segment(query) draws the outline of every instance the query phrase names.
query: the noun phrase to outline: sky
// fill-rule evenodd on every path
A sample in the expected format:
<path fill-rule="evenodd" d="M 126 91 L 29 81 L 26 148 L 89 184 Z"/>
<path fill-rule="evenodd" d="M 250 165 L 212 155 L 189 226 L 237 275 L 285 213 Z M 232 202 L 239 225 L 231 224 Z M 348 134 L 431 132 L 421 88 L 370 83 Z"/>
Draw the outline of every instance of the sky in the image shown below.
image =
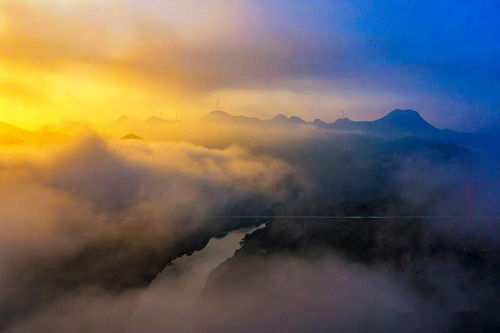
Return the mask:
<path fill-rule="evenodd" d="M 277 0 L 107 0 L 0 0 L 0 120 L 27 128 L 35 128 L 50 123 L 74 121 L 105 123 L 124 115 L 140 118 L 156 116 L 194 121 L 218 106 L 228 112 L 265 118 L 281 113 L 300 116 L 307 120 L 318 118 L 332 122 L 344 114 L 355 120 L 373 120 L 396 108 L 409 108 L 417 110 L 436 126 L 471 131 L 498 132 L 500 128 L 500 30 L 500 2 L 492 0 L 417 1 Z"/>

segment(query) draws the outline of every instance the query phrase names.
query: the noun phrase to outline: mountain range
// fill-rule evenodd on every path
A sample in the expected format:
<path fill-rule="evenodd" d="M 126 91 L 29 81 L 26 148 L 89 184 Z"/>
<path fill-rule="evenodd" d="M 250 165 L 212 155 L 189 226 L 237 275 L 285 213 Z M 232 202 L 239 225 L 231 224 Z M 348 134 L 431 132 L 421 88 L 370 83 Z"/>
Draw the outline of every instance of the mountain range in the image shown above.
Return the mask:
<path fill-rule="evenodd" d="M 339 119 L 334 122 L 330 123 L 317 119 L 311 122 L 307 122 L 299 117 L 295 116 L 287 117 L 283 114 L 279 114 L 272 118 L 263 120 L 256 118 L 244 116 L 236 116 L 220 110 L 210 112 L 202 118 L 202 121 L 207 122 L 223 124 L 242 125 L 254 125 L 266 127 L 272 127 L 276 126 L 289 127 L 304 125 L 312 126 L 317 128 L 341 131 L 357 132 L 382 136 L 397 137 L 417 137 L 430 140 L 460 144 L 467 144 L 482 143 L 489 140 L 489 136 L 482 134 L 461 132 L 445 129 L 440 129 L 435 127 L 426 121 L 417 111 L 409 110 L 395 109 L 382 118 L 372 121 L 354 121 L 346 117 Z"/>

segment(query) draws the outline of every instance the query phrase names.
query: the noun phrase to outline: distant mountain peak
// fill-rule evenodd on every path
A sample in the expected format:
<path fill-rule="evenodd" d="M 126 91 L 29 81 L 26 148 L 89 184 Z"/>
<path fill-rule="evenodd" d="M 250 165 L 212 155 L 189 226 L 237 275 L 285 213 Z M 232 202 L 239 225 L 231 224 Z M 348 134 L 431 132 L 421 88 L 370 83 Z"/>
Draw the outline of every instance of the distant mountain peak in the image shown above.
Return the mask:
<path fill-rule="evenodd" d="M 219 110 L 215 110 L 210 112 L 209 113 L 202 117 L 202 121 L 213 121 L 226 120 L 230 118 L 231 118 L 235 117 L 225 111 Z"/>
<path fill-rule="evenodd" d="M 235 116 L 224 111 L 220 110 L 214 110 L 205 115 L 201 120 L 207 122 L 216 123 L 220 123 L 243 124 L 255 124 L 259 123 L 260 119 L 244 116 Z"/>
<path fill-rule="evenodd" d="M 121 138 L 123 140 L 143 140 L 143 138 L 135 134 L 131 133 L 130 133 L 126 135 Z"/>
<path fill-rule="evenodd" d="M 289 121 L 294 122 L 292 123 L 303 124 L 307 122 L 305 121 L 301 118 L 297 116 L 291 116 L 289 119 Z"/>
<path fill-rule="evenodd" d="M 279 114 L 272 118 L 272 120 L 277 121 L 288 121 L 289 119 L 284 115 L 280 113 L 281 114 Z"/>
<path fill-rule="evenodd" d="M 410 117 L 415 119 L 419 118 L 423 120 L 423 119 L 419 113 L 417 111 L 409 109 L 394 109 L 394 110 L 388 113 L 385 117 L 406 117 L 410 118 Z"/>
<path fill-rule="evenodd" d="M 216 115 L 231 116 L 230 114 L 222 110 L 215 110 L 208 113 L 211 115 Z"/>
<path fill-rule="evenodd" d="M 435 129 L 433 126 L 426 121 L 424 119 L 417 111 L 407 109 L 405 110 L 399 109 L 395 109 L 387 114 L 387 115 L 373 122 L 379 124 L 384 124 L 401 130 L 414 131 L 430 130 Z"/>
<path fill-rule="evenodd" d="M 350 118 L 346 117 L 342 118 L 340 118 L 335 121 L 335 123 L 340 124 L 351 123 L 353 122 Z"/>
<path fill-rule="evenodd" d="M 0 121 L 0 130 L 4 131 L 7 130 L 12 132 L 21 133 L 28 133 L 28 131 L 26 130 L 11 124 L 4 122 Z"/>

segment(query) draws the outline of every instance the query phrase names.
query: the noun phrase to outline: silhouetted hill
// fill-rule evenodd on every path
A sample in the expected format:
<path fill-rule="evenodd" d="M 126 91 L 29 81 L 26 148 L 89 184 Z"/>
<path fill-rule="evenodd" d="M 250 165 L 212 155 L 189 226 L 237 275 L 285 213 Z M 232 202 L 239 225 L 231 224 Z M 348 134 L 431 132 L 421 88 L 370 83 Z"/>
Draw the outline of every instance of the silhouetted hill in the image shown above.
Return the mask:
<path fill-rule="evenodd" d="M 201 121 L 209 122 L 227 124 L 251 125 L 259 125 L 260 121 L 259 119 L 245 116 L 234 116 L 226 112 L 220 110 L 216 110 L 211 112 L 203 117 Z"/>
<path fill-rule="evenodd" d="M 143 140 L 143 138 L 135 134 L 131 133 L 126 135 L 121 138 L 123 140 Z"/>
<path fill-rule="evenodd" d="M 411 110 L 405 110 L 395 109 L 388 114 L 382 118 L 372 122 L 380 126 L 390 126 L 402 130 L 406 130 L 413 131 L 418 130 L 422 131 L 435 130 L 436 128 L 431 125 L 421 117 L 421 116 L 417 111 Z"/>
<path fill-rule="evenodd" d="M 20 144 L 24 142 L 25 141 L 21 139 L 28 134 L 28 132 L 17 127 L 3 122 L 0 122 L 0 144 Z"/>
<path fill-rule="evenodd" d="M 292 116 L 288 119 L 291 123 L 292 122 L 300 124 L 305 124 L 306 122 L 301 118 L 297 116 Z"/>
<path fill-rule="evenodd" d="M 0 132 L 3 133 L 8 133 L 12 135 L 21 137 L 26 135 L 29 134 L 29 131 L 23 129 L 18 127 L 4 122 L 0 122 Z"/>
<path fill-rule="evenodd" d="M 67 136 L 60 133 L 54 132 L 49 129 L 41 129 L 32 131 L 23 129 L 18 127 L 4 122 L 0 122 L 0 144 L 5 145 L 32 144 L 32 143 L 41 144 L 49 142 L 54 142 L 63 140 L 67 138 Z"/>
<path fill-rule="evenodd" d="M 257 118 L 244 116 L 235 116 L 220 110 L 216 110 L 218 111 L 213 111 L 202 117 L 202 121 L 222 124 L 245 125 L 268 126 L 285 126 L 294 125 L 309 124 L 299 117 L 293 116 L 289 118 L 282 114 L 279 114 L 270 119 L 262 120 Z"/>
<path fill-rule="evenodd" d="M 423 136 L 435 134 L 439 130 L 424 120 L 418 112 L 411 110 L 405 110 L 395 109 L 385 116 L 374 121 L 353 121 L 348 118 L 339 119 L 330 125 L 331 128 L 338 130 L 362 131 L 386 135 L 400 135 Z"/>

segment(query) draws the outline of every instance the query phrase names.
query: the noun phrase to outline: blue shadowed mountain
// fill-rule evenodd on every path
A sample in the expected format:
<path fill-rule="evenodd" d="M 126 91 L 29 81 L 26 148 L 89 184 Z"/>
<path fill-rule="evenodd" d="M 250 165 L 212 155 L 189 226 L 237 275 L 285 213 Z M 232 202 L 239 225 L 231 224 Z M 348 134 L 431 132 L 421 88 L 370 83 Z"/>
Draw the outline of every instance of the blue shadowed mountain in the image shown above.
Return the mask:
<path fill-rule="evenodd" d="M 328 127 L 339 130 L 364 131 L 383 134 L 389 134 L 406 135 L 419 136 L 432 135 L 438 132 L 439 130 L 424 120 L 418 112 L 411 110 L 401 110 L 397 109 L 384 116 L 384 117 L 374 121 L 353 121 L 348 118 L 339 119 L 333 123 L 328 125 Z"/>

